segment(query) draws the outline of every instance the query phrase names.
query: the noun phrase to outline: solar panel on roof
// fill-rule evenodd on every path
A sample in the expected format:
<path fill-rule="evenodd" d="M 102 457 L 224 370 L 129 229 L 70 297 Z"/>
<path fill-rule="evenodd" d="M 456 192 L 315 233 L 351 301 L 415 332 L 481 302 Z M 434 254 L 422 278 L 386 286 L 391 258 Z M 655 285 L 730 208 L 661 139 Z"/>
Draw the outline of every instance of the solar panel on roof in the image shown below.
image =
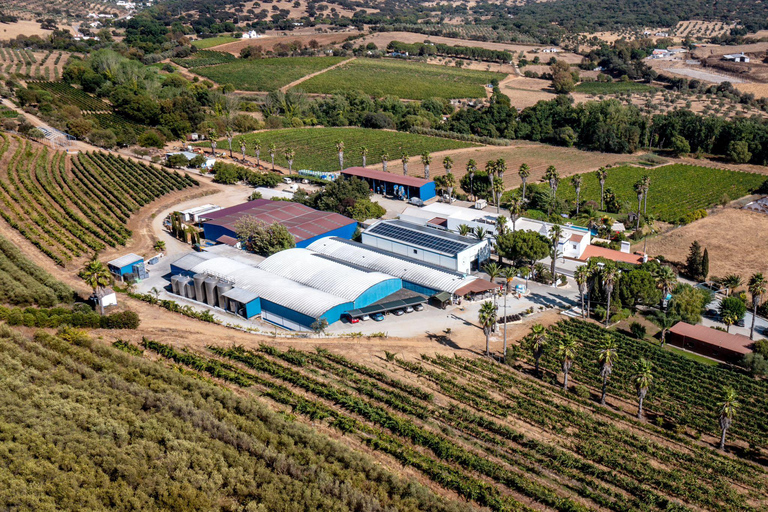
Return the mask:
<path fill-rule="evenodd" d="M 469 244 L 447 239 L 429 234 L 411 230 L 385 223 L 379 223 L 368 230 L 369 233 L 383 236 L 410 244 L 449 254 L 455 254 L 467 248 Z"/>

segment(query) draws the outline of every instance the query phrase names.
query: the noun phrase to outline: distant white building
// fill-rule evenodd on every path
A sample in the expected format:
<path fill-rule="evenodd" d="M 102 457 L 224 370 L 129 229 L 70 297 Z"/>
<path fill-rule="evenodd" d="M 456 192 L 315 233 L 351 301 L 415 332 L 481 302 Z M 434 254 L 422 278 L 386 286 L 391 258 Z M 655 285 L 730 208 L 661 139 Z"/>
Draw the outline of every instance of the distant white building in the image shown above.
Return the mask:
<path fill-rule="evenodd" d="M 750 58 L 743 53 L 745 52 L 742 52 L 738 54 L 727 54 L 723 56 L 723 59 L 729 61 L 735 62 L 750 63 Z"/>
<path fill-rule="evenodd" d="M 126 8 L 127 9 L 133 9 L 137 6 L 135 2 L 120 0 L 116 2 L 117 6 Z"/>
<path fill-rule="evenodd" d="M 242 34 L 242 39 L 256 39 L 261 37 L 261 34 L 257 33 L 255 30 L 251 30 Z"/>

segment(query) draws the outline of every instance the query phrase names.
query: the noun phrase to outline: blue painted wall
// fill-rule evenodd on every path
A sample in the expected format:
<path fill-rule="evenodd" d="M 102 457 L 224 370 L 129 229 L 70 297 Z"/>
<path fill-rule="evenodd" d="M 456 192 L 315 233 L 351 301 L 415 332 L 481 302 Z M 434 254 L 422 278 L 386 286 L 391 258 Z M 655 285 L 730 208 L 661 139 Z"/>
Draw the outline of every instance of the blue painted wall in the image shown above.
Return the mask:
<path fill-rule="evenodd" d="M 316 319 L 279 304 L 261 298 L 261 309 L 295 322 L 309 328 Z M 321 317 L 326 319 L 329 324 L 338 321 L 343 313 L 355 308 L 351 302 L 347 302 L 339 305 L 325 312 Z"/>
<path fill-rule="evenodd" d="M 431 198 L 435 197 L 436 193 L 436 186 L 433 181 L 429 181 L 420 187 L 419 191 L 419 195 L 420 199 L 425 200 L 431 199 Z"/>
<path fill-rule="evenodd" d="M 113 273 L 123 276 L 133 272 L 133 266 L 138 263 L 141 263 L 145 260 L 139 259 L 129 264 L 119 268 L 109 265 L 109 270 Z"/>
<path fill-rule="evenodd" d="M 296 244 L 296 248 L 305 248 L 315 241 L 325 237 L 338 237 L 351 240 L 354 235 L 358 225 L 356 221 L 351 221 L 350 224 L 341 227 L 327 232 L 323 234 L 305 240 Z"/>
<path fill-rule="evenodd" d="M 222 236 L 226 235 L 237 239 L 237 234 L 233 231 L 224 227 L 207 223 L 204 223 L 203 228 L 204 234 L 204 238 L 211 241 L 215 241 Z"/>
<path fill-rule="evenodd" d="M 257 298 L 246 304 L 245 305 L 245 317 L 249 319 L 260 314 L 261 314 L 261 305 L 260 300 L 261 299 Z"/>
<path fill-rule="evenodd" d="M 354 305 L 355 308 L 361 308 L 367 306 L 392 294 L 403 288 L 403 282 L 398 278 L 393 278 L 374 285 L 364 292 L 355 300 Z"/>
<path fill-rule="evenodd" d="M 418 284 L 406 281 L 403 281 L 403 288 L 419 293 L 428 297 L 430 297 L 438 292 L 438 290 L 428 288 Z"/>

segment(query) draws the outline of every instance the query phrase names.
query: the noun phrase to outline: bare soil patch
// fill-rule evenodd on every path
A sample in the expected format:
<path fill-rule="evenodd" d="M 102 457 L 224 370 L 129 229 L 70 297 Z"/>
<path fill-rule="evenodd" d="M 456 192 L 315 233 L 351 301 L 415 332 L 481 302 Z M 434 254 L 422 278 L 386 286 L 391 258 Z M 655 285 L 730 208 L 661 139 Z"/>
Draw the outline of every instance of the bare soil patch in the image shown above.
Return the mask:
<path fill-rule="evenodd" d="M 41 28 L 40 23 L 30 20 L 20 20 L 16 22 L 8 24 L 0 24 L 0 40 L 9 40 L 21 35 L 27 36 L 36 35 L 43 37 L 53 34 L 51 30 L 45 30 Z M 64 29 L 68 29 L 71 27 L 59 27 Z"/>
<path fill-rule="evenodd" d="M 733 273 L 747 276 L 757 272 L 768 273 L 768 260 L 765 256 L 768 250 L 768 215 L 734 208 L 717 209 L 707 217 L 691 224 L 673 230 L 648 241 L 648 254 L 653 255 L 662 255 L 671 260 L 684 262 L 692 242 L 697 241 L 708 250 L 710 259 L 710 276 L 721 276 Z"/>

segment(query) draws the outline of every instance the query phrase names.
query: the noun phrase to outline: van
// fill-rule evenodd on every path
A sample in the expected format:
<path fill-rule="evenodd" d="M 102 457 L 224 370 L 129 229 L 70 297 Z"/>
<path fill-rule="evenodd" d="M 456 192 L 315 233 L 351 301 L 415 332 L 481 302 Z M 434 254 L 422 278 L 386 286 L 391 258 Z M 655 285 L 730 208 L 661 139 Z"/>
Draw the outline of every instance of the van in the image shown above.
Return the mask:
<path fill-rule="evenodd" d="M 283 183 L 287 184 L 291 184 L 292 183 L 292 179 L 288 177 L 284 177 L 283 179 Z"/>

